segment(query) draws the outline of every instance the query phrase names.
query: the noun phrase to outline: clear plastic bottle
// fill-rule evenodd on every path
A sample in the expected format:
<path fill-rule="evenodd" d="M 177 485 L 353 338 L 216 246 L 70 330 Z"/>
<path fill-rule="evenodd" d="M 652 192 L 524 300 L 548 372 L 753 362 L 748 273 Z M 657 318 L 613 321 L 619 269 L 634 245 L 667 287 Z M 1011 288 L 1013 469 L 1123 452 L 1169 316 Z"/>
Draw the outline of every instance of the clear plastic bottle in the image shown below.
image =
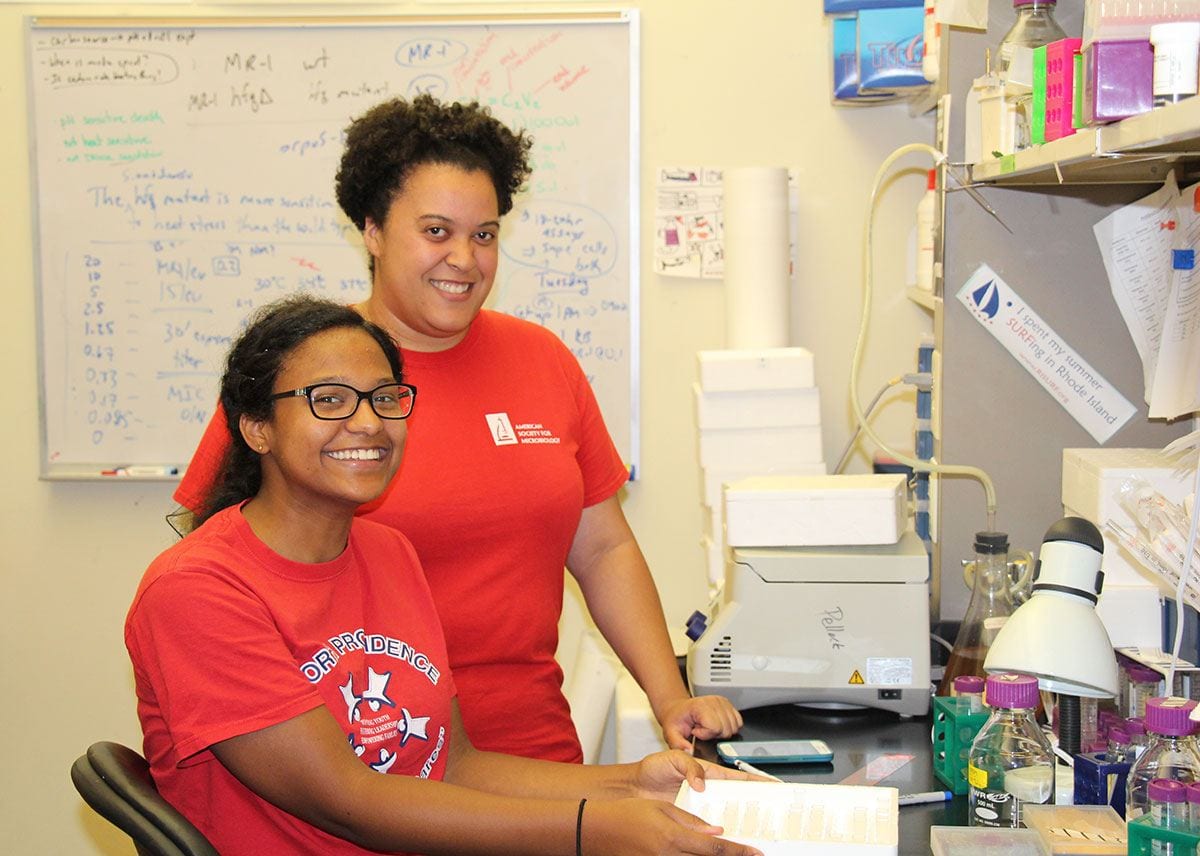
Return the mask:
<path fill-rule="evenodd" d="M 998 70 L 1002 75 L 1007 72 L 1013 55 L 1014 48 L 1019 46 L 1032 48 L 1048 44 L 1067 37 L 1065 32 L 1054 19 L 1056 0 L 1013 0 L 1013 6 L 1017 13 L 1017 20 L 1000 41 L 997 51 Z"/>
<path fill-rule="evenodd" d="M 959 700 L 960 709 L 970 714 L 981 713 L 984 707 L 983 696 L 985 688 L 985 682 L 983 678 L 973 675 L 964 675 L 954 678 L 951 695 Z"/>
<path fill-rule="evenodd" d="M 1193 733 L 1195 725 L 1189 718 L 1190 711 L 1197 705 L 1195 701 L 1178 697 L 1148 699 L 1146 706 L 1147 747 L 1133 763 L 1127 778 L 1126 821 L 1133 820 L 1148 811 L 1148 784 L 1155 778 L 1170 779 L 1188 785 L 1200 779 L 1200 757 Z"/>
<path fill-rule="evenodd" d="M 939 690 L 938 695 L 949 695 L 954 679 L 962 675 L 984 676 L 983 664 L 992 641 L 1014 610 L 1008 585 L 1008 537 L 1005 532 L 976 532 L 975 540 L 974 581 L 971 597 L 952 649 Z"/>
<path fill-rule="evenodd" d="M 1137 759 L 1144 752 L 1149 742 L 1144 719 L 1140 717 L 1131 717 L 1124 720 L 1123 728 L 1130 734 L 1130 742 L 1131 760 Z"/>
<path fill-rule="evenodd" d="M 1155 778 L 1150 781 L 1147 787 L 1149 812 L 1156 827 L 1186 832 L 1188 826 L 1188 807 L 1186 795 L 1188 786 L 1181 782 L 1169 779 Z M 1178 848 L 1172 843 L 1153 839 L 1150 852 L 1154 856 L 1176 856 L 1183 853 L 1183 847 Z"/>
<path fill-rule="evenodd" d="M 1022 808 L 1023 804 L 1048 804 L 1053 802 L 1055 783 L 1055 766 L 1053 748 L 1034 718 L 1039 699 L 1037 679 L 1024 675 L 989 675 L 986 686 L 986 702 L 994 711 L 973 742 L 969 757 L 969 825 L 1010 828 L 1023 827 Z"/>
<path fill-rule="evenodd" d="M 1186 794 L 1189 812 L 1189 831 L 1193 834 L 1200 834 L 1200 783 L 1193 783 L 1187 786 Z"/>
<path fill-rule="evenodd" d="M 1105 751 L 1105 761 L 1119 763 L 1131 761 L 1132 757 L 1129 734 L 1124 729 L 1117 727 L 1112 727 L 1108 733 L 1107 747 Z"/>

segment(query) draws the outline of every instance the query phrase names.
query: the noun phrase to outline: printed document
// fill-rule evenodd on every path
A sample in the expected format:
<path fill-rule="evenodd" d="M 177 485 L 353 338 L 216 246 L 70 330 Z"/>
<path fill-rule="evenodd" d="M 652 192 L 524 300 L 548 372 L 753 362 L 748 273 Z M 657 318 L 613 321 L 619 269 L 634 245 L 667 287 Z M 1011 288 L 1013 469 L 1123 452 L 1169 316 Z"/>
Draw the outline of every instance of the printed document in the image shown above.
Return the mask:
<path fill-rule="evenodd" d="M 895 788 L 728 780 L 707 780 L 704 791 L 693 791 L 685 781 L 681 786 L 675 805 L 713 824 L 723 827 L 723 838 L 756 847 L 768 856 L 882 856 L 898 852 L 898 792 Z"/>
<path fill-rule="evenodd" d="M 1195 252 L 1200 243 L 1200 215 L 1196 212 L 1200 185 L 1194 185 L 1180 192 L 1171 176 L 1163 187 L 1146 197 L 1120 209 L 1095 225 L 1094 229 L 1114 297 L 1143 363 L 1145 397 L 1151 418 L 1174 418 L 1200 409 L 1200 278 L 1197 274 Z"/>

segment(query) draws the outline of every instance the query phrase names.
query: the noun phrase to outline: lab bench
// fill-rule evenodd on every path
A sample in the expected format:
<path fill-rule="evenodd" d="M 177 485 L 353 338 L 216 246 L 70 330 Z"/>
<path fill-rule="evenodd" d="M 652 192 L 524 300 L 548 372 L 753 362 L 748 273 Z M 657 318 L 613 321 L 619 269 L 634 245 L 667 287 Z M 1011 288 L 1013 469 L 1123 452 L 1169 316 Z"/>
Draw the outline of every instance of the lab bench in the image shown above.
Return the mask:
<path fill-rule="evenodd" d="M 855 775 L 862 776 L 865 767 L 874 775 L 896 768 L 877 782 L 846 782 L 858 784 L 876 784 L 898 788 L 901 794 L 941 790 L 945 787 L 935 776 L 932 763 L 931 718 L 927 716 L 904 719 L 891 712 L 872 709 L 837 710 L 816 710 L 788 704 L 742 711 L 745 723 L 739 735 L 744 739 L 820 739 L 828 743 L 833 752 L 833 763 L 796 765 L 774 764 L 763 768 L 789 782 L 838 784 Z M 934 825 L 967 825 L 967 798 L 964 794 L 946 802 L 905 806 L 899 809 L 899 853 L 903 856 L 930 853 L 930 827 Z M 717 763 L 715 741 L 697 741 L 696 756 Z M 897 756 L 911 756 L 902 766 Z"/>

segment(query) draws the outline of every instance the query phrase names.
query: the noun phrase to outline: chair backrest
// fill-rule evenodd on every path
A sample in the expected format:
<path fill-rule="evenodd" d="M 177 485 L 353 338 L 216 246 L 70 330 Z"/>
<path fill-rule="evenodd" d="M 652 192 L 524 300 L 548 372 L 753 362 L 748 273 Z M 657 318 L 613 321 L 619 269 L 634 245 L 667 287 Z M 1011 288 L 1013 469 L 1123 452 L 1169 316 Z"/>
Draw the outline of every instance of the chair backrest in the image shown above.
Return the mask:
<path fill-rule="evenodd" d="M 78 792 L 95 811 L 130 836 L 141 856 L 218 856 L 217 852 L 201 832 L 160 795 L 151 777 L 148 764 L 140 754 L 123 745 L 107 741 L 93 744 L 71 767 L 71 778 Z"/>

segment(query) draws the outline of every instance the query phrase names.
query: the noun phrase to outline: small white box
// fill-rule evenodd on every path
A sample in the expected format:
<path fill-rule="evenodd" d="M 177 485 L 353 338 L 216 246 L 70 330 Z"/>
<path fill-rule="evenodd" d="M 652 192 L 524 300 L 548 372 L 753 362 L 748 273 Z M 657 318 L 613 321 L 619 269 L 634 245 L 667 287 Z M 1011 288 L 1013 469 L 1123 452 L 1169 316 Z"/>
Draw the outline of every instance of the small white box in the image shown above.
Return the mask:
<path fill-rule="evenodd" d="M 774 427 L 805 425 L 820 425 L 820 405 L 819 392 L 816 387 L 784 389 L 721 391 L 705 391 L 697 382 L 693 386 L 698 428 L 707 429 Z"/>
<path fill-rule="evenodd" d="M 740 468 L 763 472 L 772 467 L 792 467 L 823 462 L 821 430 L 820 425 L 759 428 L 706 429 L 699 432 L 700 460 L 701 467 L 726 470 Z"/>
<path fill-rule="evenodd" d="M 725 544 L 731 547 L 766 547 L 895 544 L 906 529 L 907 517 L 906 478 L 901 474 L 854 474 L 801 477 L 755 477 L 728 484 L 725 489 Z"/>
<path fill-rule="evenodd" d="M 1163 641 L 1161 625 L 1162 617 L 1161 598 L 1157 587 L 1149 583 L 1138 585 L 1110 585 L 1107 576 L 1095 610 L 1102 622 L 1114 647 L 1141 647 L 1146 648 L 1161 647 Z"/>
<path fill-rule="evenodd" d="M 1128 478 L 1140 477 L 1171 502 L 1180 503 L 1191 490 L 1192 473 L 1176 473 L 1180 460 L 1178 456 L 1167 456 L 1157 449 L 1133 448 L 1068 448 L 1063 450 L 1062 501 L 1067 513 L 1084 517 L 1100 528 L 1105 540 L 1102 568 L 1105 574 L 1105 584 L 1140 585 L 1155 578 L 1122 550 L 1116 540 L 1105 531 L 1105 523 L 1109 518 L 1136 533 L 1136 524 L 1120 505 L 1119 492 L 1122 485 Z"/>
<path fill-rule="evenodd" d="M 736 391 L 740 390 L 805 388 L 814 386 L 813 354 L 803 347 L 758 349 L 714 350 L 697 352 L 700 386 L 706 391 Z"/>
<path fill-rule="evenodd" d="M 744 467 L 722 468 L 712 467 L 699 469 L 703 485 L 703 493 L 702 500 L 705 504 L 718 508 L 722 507 L 723 498 L 722 493 L 724 484 L 755 476 L 801 476 L 824 475 L 826 471 L 825 462 L 816 462 L 792 465 L 774 465 L 759 469 Z"/>

